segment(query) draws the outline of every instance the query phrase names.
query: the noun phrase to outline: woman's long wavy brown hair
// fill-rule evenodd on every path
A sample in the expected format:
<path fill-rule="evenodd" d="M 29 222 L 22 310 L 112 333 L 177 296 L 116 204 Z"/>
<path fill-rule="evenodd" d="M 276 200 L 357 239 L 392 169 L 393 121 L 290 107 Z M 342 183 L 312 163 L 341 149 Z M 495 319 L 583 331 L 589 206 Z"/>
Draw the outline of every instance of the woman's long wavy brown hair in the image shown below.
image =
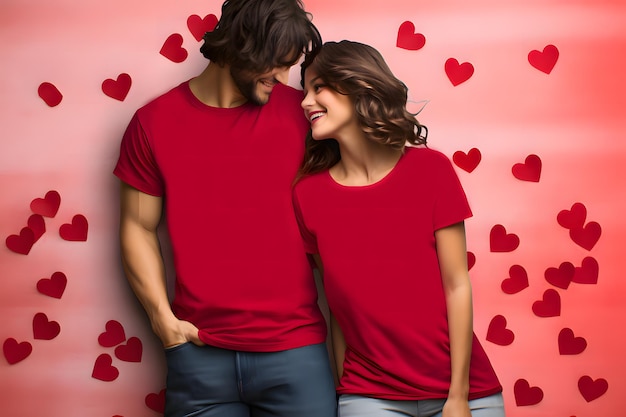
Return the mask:
<path fill-rule="evenodd" d="M 327 42 L 320 48 L 307 56 L 301 66 L 302 81 L 305 71 L 309 69 L 313 70 L 327 86 L 342 94 L 349 96 L 354 104 L 357 119 L 364 132 L 370 139 L 397 149 L 403 149 L 407 143 L 415 145 L 426 145 L 427 128 L 419 123 L 415 116 L 406 109 L 408 89 L 404 83 L 395 77 L 382 56 L 376 49 L 368 45 L 352 41 L 343 40 L 339 42 Z M 299 171 L 297 178 L 323 171 L 335 165 L 341 158 L 337 141 L 333 139 L 314 140 L 310 130 L 307 135 L 304 159 Z"/>

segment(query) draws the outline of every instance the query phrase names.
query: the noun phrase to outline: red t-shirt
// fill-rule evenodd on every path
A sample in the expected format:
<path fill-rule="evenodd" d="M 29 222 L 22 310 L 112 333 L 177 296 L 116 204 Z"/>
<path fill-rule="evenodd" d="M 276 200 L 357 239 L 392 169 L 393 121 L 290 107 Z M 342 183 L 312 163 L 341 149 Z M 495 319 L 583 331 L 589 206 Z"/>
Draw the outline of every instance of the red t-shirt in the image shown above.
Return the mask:
<path fill-rule="evenodd" d="M 303 92 L 280 84 L 275 86 L 268 103 L 262 106 L 247 103 L 237 108 L 217 108 L 206 106 L 195 97 L 185 82 L 138 110 L 132 119 L 123 137 L 119 159 L 114 172 L 121 180 L 145 193 L 162 197 L 172 247 L 176 276 L 173 310 L 178 318 L 189 321 L 199 327 L 202 342 L 222 348 L 247 351 L 277 351 L 323 342 L 326 335 L 326 325 L 317 304 L 317 291 L 293 211 L 291 199 L 292 182 L 302 159 L 308 123 L 300 106 Z"/>
<path fill-rule="evenodd" d="M 434 232 L 438 229 L 460 222 L 472 215 L 465 195 L 454 169 L 446 156 L 428 148 L 407 148 L 395 167 L 387 176 L 375 184 L 357 187 L 343 186 L 334 181 L 327 171 L 304 178 L 294 187 L 294 206 L 308 252 L 320 254 L 324 265 L 324 284 L 329 306 L 343 331 L 347 345 L 343 374 L 337 392 L 395 400 L 411 400 L 447 398 L 451 372 L 446 304 L 436 250 Z M 480 343 L 474 335 L 470 374 L 470 399 L 478 398 L 500 392 L 501 385 Z"/>

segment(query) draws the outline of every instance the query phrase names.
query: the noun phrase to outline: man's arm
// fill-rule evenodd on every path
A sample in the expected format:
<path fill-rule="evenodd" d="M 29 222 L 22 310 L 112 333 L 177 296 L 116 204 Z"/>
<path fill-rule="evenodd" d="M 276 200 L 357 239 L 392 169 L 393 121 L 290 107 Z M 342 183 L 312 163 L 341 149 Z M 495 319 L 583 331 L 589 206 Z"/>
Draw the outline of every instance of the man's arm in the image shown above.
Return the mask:
<path fill-rule="evenodd" d="M 162 211 L 162 198 L 149 195 L 138 190 L 122 182 L 121 187 L 120 241 L 123 268 L 132 289 L 148 315 L 154 332 L 160 339 L 164 347 L 170 347 L 190 341 L 196 344 L 202 344 L 198 337 L 198 329 L 191 323 L 177 319 L 171 309 L 167 293 L 165 269 L 157 233 L 157 229 L 161 219 Z"/>

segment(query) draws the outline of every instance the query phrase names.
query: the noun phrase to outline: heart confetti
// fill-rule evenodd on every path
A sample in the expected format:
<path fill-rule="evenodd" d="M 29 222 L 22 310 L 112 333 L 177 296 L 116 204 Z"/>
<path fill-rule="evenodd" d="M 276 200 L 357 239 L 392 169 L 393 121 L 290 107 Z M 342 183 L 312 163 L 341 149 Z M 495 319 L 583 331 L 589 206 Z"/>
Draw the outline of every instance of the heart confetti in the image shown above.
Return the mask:
<path fill-rule="evenodd" d="M 152 393 L 148 394 L 145 398 L 145 403 L 147 407 L 159 413 L 163 413 L 165 409 L 165 394 L 166 390 L 162 389 L 159 393 Z"/>
<path fill-rule="evenodd" d="M 583 227 L 574 228 L 570 229 L 569 234 L 572 241 L 586 250 L 591 251 L 598 241 L 601 236 L 602 231 L 600 226 L 597 222 L 593 222 L 593 221 L 588 223 Z"/>
<path fill-rule="evenodd" d="M 159 53 L 173 62 L 178 63 L 185 61 L 188 55 L 187 50 L 182 47 L 183 40 L 182 35 L 175 33 L 169 36 L 164 43 Z"/>
<path fill-rule="evenodd" d="M 523 379 L 518 379 L 514 385 L 514 391 L 515 401 L 517 406 L 526 406 L 535 405 L 542 401 L 544 394 L 541 388 L 537 387 L 531 387 L 527 380 Z"/>
<path fill-rule="evenodd" d="M 34 214 L 29 217 L 27 222 L 28 228 L 32 229 L 33 235 L 34 243 L 38 241 L 39 239 L 46 231 L 45 221 L 42 215 L 38 214 Z"/>
<path fill-rule="evenodd" d="M 41 99 L 50 107 L 54 107 L 60 104 L 63 97 L 61 93 L 55 85 L 48 82 L 44 82 L 38 86 L 38 94 Z"/>
<path fill-rule="evenodd" d="M 55 190 L 51 190 L 46 193 L 45 198 L 36 198 L 31 201 L 30 206 L 33 213 L 41 215 L 45 217 L 53 218 L 57 213 L 60 206 L 61 198 L 59 193 Z"/>
<path fill-rule="evenodd" d="M 110 97 L 120 101 L 124 101 L 130 89 L 132 84 L 132 80 L 129 74 L 125 73 L 120 73 L 116 80 L 111 79 L 107 79 L 103 81 L 102 86 L 102 90 L 104 94 Z"/>
<path fill-rule="evenodd" d="M 513 251 L 518 247 L 520 242 L 518 236 L 514 234 L 508 234 L 504 226 L 499 224 L 492 226 L 490 234 L 490 248 L 491 252 L 509 252 Z"/>
<path fill-rule="evenodd" d="M 599 265 L 597 261 L 592 257 L 587 257 L 583 259 L 580 267 L 576 267 L 572 281 L 579 284 L 597 284 L 598 280 L 599 270 Z"/>
<path fill-rule="evenodd" d="M 541 159 L 536 155 L 532 154 L 527 156 L 524 163 L 519 163 L 515 164 L 512 168 L 512 172 L 515 178 L 523 181 L 534 182 L 539 182 L 540 180 L 542 165 Z"/>
<path fill-rule="evenodd" d="M 515 337 L 514 333 L 510 330 L 506 328 L 507 322 L 505 317 L 501 315 L 496 315 L 491 321 L 488 328 L 486 339 L 491 342 L 498 345 L 505 346 L 509 345 L 513 343 Z"/>
<path fill-rule="evenodd" d="M 58 322 L 54 321 L 49 321 L 47 315 L 43 313 L 38 313 L 34 316 L 32 325 L 33 327 L 33 334 L 35 339 L 44 340 L 51 340 L 55 338 L 60 332 L 60 326 Z"/>
<path fill-rule="evenodd" d="M 542 300 L 537 301 L 533 303 L 532 308 L 535 315 L 539 317 L 554 317 L 560 315 L 561 307 L 561 302 L 559 293 L 555 290 L 549 289 L 544 292 Z"/>
<path fill-rule="evenodd" d="M 557 48 L 553 45 L 548 45 L 543 48 L 543 51 L 533 50 L 529 52 L 528 56 L 528 60 L 531 65 L 535 68 L 547 74 L 550 74 L 559 58 L 559 52 Z"/>
<path fill-rule="evenodd" d="M 586 207 L 581 203 L 578 202 L 573 204 L 569 210 L 563 210 L 559 212 L 557 216 L 557 220 L 558 224 L 567 229 L 583 228 L 585 222 L 587 213 Z"/>
<path fill-rule="evenodd" d="M 187 20 L 187 26 L 190 32 L 198 42 L 202 40 L 206 32 L 212 32 L 216 26 L 218 22 L 217 17 L 213 14 L 206 15 L 204 18 L 194 14 L 189 16 Z"/>
<path fill-rule="evenodd" d="M 7 338 L 3 344 L 3 352 L 7 362 L 11 365 L 18 363 L 27 358 L 32 352 L 32 346 L 28 341 L 21 342 L 17 342 L 17 340 L 13 338 Z"/>
<path fill-rule="evenodd" d="M 476 257 L 474 253 L 470 251 L 467 251 L 467 257 L 468 271 L 472 269 L 476 262 Z"/>
<path fill-rule="evenodd" d="M 18 235 L 11 235 L 7 237 L 5 241 L 7 248 L 16 253 L 26 255 L 29 253 L 32 247 L 35 242 L 35 234 L 31 228 L 27 227 L 23 227 Z"/>
<path fill-rule="evenodd" d="M 472 76 L 474 72 L 474 68 L 471 63 L 467 62 L 460 64 L 457 59 L 453 58 L 449 58 L 445 63 L 444 68 L 446 74 L 453 85 L 453 86 L 457 86 L 462 83 L 468 80 Z"/>
<path fill-rule="evenodd" d="M 558 268 L 551 267 L 545 270 L 544 276 L 547 282 L 559 288 L 567 289 L 572 281 L 575 273 L 575 268 L 573 264 L 569 262 L 562 262 Z"/>
<path fill-rule="evenodd" d="M 415 33 L 415 27 L 413 23 L 409 21 L 405 21 L 400 25 L 397 36 L 396 46 L 403 49 L 415 51 L 420 49 L 424 47 L 426 41 L 425 36 L 419 33 Z"/>
<path fill-rule="evenodd" d="M 523 266 L 518 265 L 514 265 L 509 268 L 509 278 L 503 280 L 501 284 L 501 288 L 505 294 L 513 294 L 517 293 L 521 291 L 529 286 L 528 276 L 526 271 Z"/>
<path fill-rule="evenodd" d="M 38 291 L 42 294 L 55 298 L 60 299 L 64 293 L 67 283 L 67 279 L 65 274 L 61 272 L 54 272 L 50 278 L 43 278 L 38 281 L 36 286 Z"/>
<path fill-rule="evenodd" d="M 107 382 L 110 382 L 116 379 L 119 375 L 119 371 L 116 367 L 112 365 L 112 360 L 111 356 L 105 353 L 98 356 L 94 364 L 92 375 L 93 378 Z"/>
<path fill-rule="evenodd" d="M 596 399 L 605 394 L 608 389 L 608 383 L 605 379 L 601 378 L 594 380 L 589 376 L 585 375 L 580 378 L 578 382 L 578 386 L 579 390 L 583 397 L 588 403 Z"/>
<path fill-rule="evenodd" d="M 560 355 L 576 355 L 581 353 L 585 350 L 587 346 L 587 342 L 584 338 L 575 336 L 573 330 L 569 328 L 563 328 L 560 332 L 558 336 L 558 346 Z"/>
<path fill-rule="evenodd" d="M 141 340 L 136 337 L 130 337 L 126 344 L 120 345 L 115 348 L 115 356 L 119 359 L 123 361 L 130 362 L 141 362 L 142 352 L 142 345 Z"/>
<path fill-rule="evenodd" d="M 64 224 L 60 226 L 59 233 L 62 239 L 69 241 L 86 241 L 88 233 L 88 223 L 86 217 L 80 214 L 76 214 L 72 219 L 72 222 L 68 224 Z"/>
<path fill-rule="evenodd" d="M 105 325 L 105 332 L 101 333 L 98 338 L 99 344 L 104 347 L 112 347 L 118 345 L 122 343 L 126 340 L 125 332 L 123 327 L 118 321 L 114 320 L 109 320 Z"/>
<path fill-rule="evenodd" d="M 472 148 L 466 153 L 462 151 L 456 151 L 453 155 L 453 162 L 460 168 L 470 173 L 477 167 L 481 160 L 481 152 L 476 148 Z"/>

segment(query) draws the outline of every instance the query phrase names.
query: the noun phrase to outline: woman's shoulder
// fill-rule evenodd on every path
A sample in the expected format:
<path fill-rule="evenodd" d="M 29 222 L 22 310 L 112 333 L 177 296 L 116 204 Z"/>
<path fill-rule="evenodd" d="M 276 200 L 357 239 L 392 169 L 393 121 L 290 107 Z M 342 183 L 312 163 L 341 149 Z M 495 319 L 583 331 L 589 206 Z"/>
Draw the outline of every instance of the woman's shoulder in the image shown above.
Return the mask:
<path fill-rule="evenodd" d="M 441 151 L 429 147 L 423 146 L 406 146 L 405 149 L 406 159 L 410 161 L 416 161 L 423 165 L 429 165 L 427 164 L 438 165 L 442 164 L 447 165 L 451 164 L 450 163 L 450 158 Z"/>

